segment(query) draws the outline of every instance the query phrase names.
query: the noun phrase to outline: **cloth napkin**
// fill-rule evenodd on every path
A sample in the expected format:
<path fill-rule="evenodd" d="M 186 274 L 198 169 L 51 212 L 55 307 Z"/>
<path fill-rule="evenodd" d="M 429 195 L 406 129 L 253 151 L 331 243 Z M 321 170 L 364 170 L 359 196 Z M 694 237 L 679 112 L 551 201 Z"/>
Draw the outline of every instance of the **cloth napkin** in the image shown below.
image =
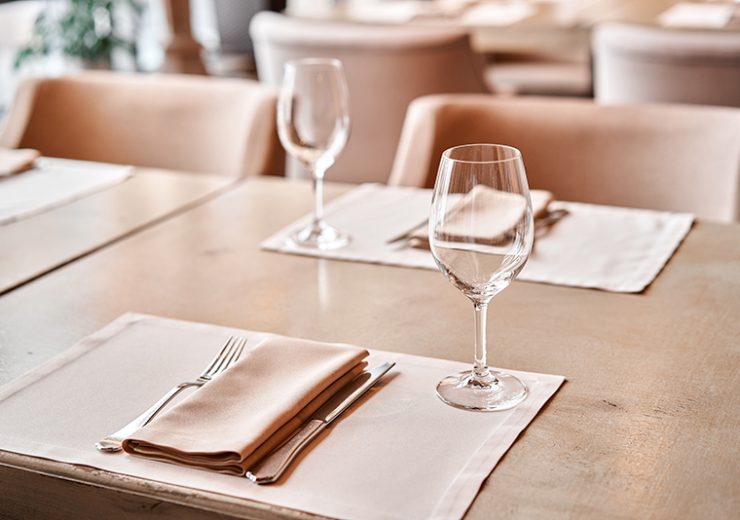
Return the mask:
<path fill-rule="evenodd" d="M 9 176 L 26 170 L 32 167 L 35 160 L 40 157 L 40 153 L 36 150 L 30 149 L 10 149 L 0 147 L 0 177 Z"/>
<path fill-rule="evenodd" d="M 523 215 L 526 207 L 526 202 L 523 196 L 513 193 L 505 192 L 482 185 L 478 185 L 459 200 L 451 209 L 444 227 L 444 232 L 449 236 L 470 236 L 469 223 L 471 219 L 480 220 L 485 224 L 477 228 L 476 242 L 494 244 L 516 225 Z M 543 190 L 532 190 L 530 194 L 534 218 L 540 218 L 548 214 L 548 206 L 554 199 L 553 194 Z M 414 247 L 428 248 L 428 224 L 424 223 L 409 233 L 408 237 Z"/>
<path fill-rule="evenodd" d="M 126 452 L 165 461 L 179 463 L 241 476 L 255 463 L 292 435 L 318 408 L 365 368 L 366 350 L 348 345 L 320 343 L 281 337 L 271 337 L 266 339 L 248 352 L 232 367 L 124 441 L 122 446 Z"/>

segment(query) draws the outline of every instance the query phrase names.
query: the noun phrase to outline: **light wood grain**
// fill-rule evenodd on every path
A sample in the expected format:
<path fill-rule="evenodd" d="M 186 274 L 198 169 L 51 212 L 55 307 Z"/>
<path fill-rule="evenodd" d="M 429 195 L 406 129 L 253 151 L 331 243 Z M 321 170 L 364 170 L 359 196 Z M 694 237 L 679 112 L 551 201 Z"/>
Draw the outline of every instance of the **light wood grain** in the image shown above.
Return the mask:
<path fill-rule="evenodd" d="M 493 300 L 490 315 L 491 361 L 496 366 L 567 375 L 566 383 L 499 463 L 470 509 L 467 518 L 736 518 L 740 512 L 740 419 L 736 411 L 740 408 L 740 226 L 698 223 L 652 286 L 643 294 L 618 294 L 517 281 Z M 258 242 L 310 210 L 310 189 L 307 183 L 255 179 L 207 203 L 62 268 L 0 298 L 0 382 L 17 377 L 128 310 L 323 340 L 350 342 L 375 348 L 466 361 L 472 359 L 472 311 L 468 302 L 437 272 L 314 259 L 259 251 Z M 255 516 L 274 510 L 255 504 L 114 475 L 87 473 L 68 466 L 0 453 L 0 462 L 34 469 L 7 481 L 37 482 L 39 470 L 127 492 L 121 498 L 94 502 L 103 517 L 120 517 L 145 518 L 147 513 L 125 504 L 150 504 L 150 499 L 186 506 L 194 519 L 201 508 L 233 516 Z M 49 511 L 49 502 L 40 497 L 38 505 L 22 501 L 12 511 Z M 336 185 L 327 187 L 330 198 L 348 188 Z M 74 519 L 74 507 L 52 516 Z M 79 494 L 80 501 L 95 501 L 97 494 Z M 71 502 L 79 495 L 66 491 Z"/>
<path fill-rule="evenodd" d="M 192 207 L 233 185 L 234 178 L 209 175 L 195 175 L 149 169 L 138 168 L 133 176 L 122 183 L 47 212 L 0 227 L 0 295 L 20 285 L 123 237 L 127 236 L 176 212 Z"/>
<path fill-rule="evenodd" d="M 122 518 L 173 519 L 189 519 L 248 518 L 254 520 L 272 520 L 288 518 L 296 520 L 317 519 L 315 515 L 253 502 L 245 509 L 243 499 L 234 499 L 213 493 L 194 493 L 190 490 L 136 478 L 108 473 L 90 468 L 51 463 L 47 461 L 5 452 L 0 467 L 0 488 L 3 492 L 0 508 L 0 518 L 26 520 L 30 518 L 66 518 L 78 520 L 88 519 L 93 520 Z M 39 489 L 43 489 L 43 500 L 39 500 Z"/>

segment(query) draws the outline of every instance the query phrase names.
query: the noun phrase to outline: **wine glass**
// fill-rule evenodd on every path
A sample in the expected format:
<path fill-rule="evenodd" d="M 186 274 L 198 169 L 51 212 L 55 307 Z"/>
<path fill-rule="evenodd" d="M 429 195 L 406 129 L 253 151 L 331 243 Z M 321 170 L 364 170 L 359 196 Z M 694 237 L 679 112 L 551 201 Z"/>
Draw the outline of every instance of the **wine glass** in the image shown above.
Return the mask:
<path fill-rule="evenodd" d="M 277 124 L 280 141 L 288 153 L 304 165 L 311 173 L 313 183 L 314 211 L 311 224 L 295 233 L 289 239 L 300 246 L 319 249 L 335 249 L 347 245 L 350 240 L 349 235 L 332 227 L 323 220 L 323 179 L 327 170 L 333 163 L 347 142 L 349 131 L 348 91 L 341 62 L 335 59 L 313 58 L 289 61 L 284 66 L 284 75 L 278 103 Z"/>
<path fill-rule="evenodd" d="M 508 146 L 489 144 L 472 144 L 450 148 L 443 153 L 435 185 L 429 223 L 429 242 L 436 264 L 449 281 L 474 303 L 475 315 L 475 359 L 473 369 L 444 378 L 437 386 L 437 394 L 445 403 L 460 408 L 484 411 L 504 410 L 514 407 L 526 398 L 528 391 L 526 385 L 513 375 L 493 370 L 487 366 L 486 333 L 487 307 L 493 297 L 509 285 L 523 268 L 531 251 L 533 240 L 533 220 L 531 202 L 523 162 L 519 150 Z"/>

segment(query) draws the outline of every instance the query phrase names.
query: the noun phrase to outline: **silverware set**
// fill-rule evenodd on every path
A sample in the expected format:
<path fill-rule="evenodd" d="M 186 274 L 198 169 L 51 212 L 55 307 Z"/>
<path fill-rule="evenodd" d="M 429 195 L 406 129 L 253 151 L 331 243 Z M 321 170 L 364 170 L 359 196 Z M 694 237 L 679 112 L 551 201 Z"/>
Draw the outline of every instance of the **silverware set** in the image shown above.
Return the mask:
<path fill-rule="evenodd" d="M 543 215 L 534 219 L 534 224 L 535 236 L 540 236 L 563 218 L 569 214 L 568 210 L 562 208 L 551 211 L 549 211 Z M 412 228 L 387 240 L 385 244 L 389 245 L 404 242 L 408 245 L 415 247 L 428 247 L 428 243 L 413 236 L 420 227 L 427 225 L 428 219 L 425 220 Z"/>
<path fill-rule="evenodd" d="M 386 362 L 372 369 L 365 370 L 341 389 L 325 404 L 292 436 L 258 463 L 256 467 L 246 473 L 246 477 L 251 481 L 257 484 L 270 484 L 276 482 L 299 453 L 328 426 L 380 380 L 396 364 Z"/>
<path fill-rule="evenodd" d="M 396 363 L 384 363 L 374 368 L 364 371 L 342 388 L 305 423 L 295 434 L 260 461 L 256 468 L 245 475 L 250 481 L 259 484 L 270 484 L 277 481 L 297 455 L 325 428 L 336 419 L 373 386 L 393 367 Z M 222 373 L 239 359 L 248 340 L 244 338 L 231 336 L 205 369 L 195 380 L 182 382 L 174 387 L 143 413 L 117 431 L 98 441 L 95 445 L 98 450 L 105 453 L 116 453 L 121 451 L 123 441 L 148 423 L 161 411 L 185 388 L 201 387 Z"/>
<path fill-rule="evenodd" d="M 98 441 L 95 445 L 99 451 L 107 453 L 121 452 L 123 440 L 148 423 L 170 402 L 182 391 L 187 388 L 200 387 L 210 381 L 236 362 L 240 357 L 248 339 L 231 336 L 206 368 L 194 381 L 186 381 L 179 384 L 166 393 L 162 398 L 139 416 L 117 431 Z"/>

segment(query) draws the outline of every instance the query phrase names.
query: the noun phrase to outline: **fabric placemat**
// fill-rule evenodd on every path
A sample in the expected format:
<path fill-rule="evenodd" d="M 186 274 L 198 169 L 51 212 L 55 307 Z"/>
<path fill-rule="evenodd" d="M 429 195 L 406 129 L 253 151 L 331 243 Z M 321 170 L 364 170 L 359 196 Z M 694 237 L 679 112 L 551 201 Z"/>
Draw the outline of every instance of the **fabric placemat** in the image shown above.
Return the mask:
<path fill-rule="evenodd" d="M 531 391 L 525 402 L 512 410 L 493 413 L 472 413 L 447 406 L 435 396 L 435 384 L 444 376 L 469 368 L 463 363 L 371 350 L 370 367 L 387 360 L 398 364 L 373 390 L 314 441 L 276 485 L 258 486 L 243 478 L 121 454 L 97 453 L 93 442 L 124 425 L 164 394 L 173 385 L 196 376 L 232 333 L 249 338 L 248 348 L 259 343 L 266 334 L 128 313 L 36 370 L 0 388 L 0 450 L 9 451 L 267 503 L 331 517 L 353 519 L 460 519 L 469 507 L 487 475 L 565 379 L 560 376 L 511 371 L 524 380 Z"/>
<path fill-rule="evenodd" d="M 500 3 L 494 3 L 487 2 L 474 5 L 465 11 L 459 18 L 459 24 L 467 26 L 495 26 L 500 27 L 512 25 L 534 15 L 538 11 L 534 6 L 524 2 Z"/>
<path fill-rule="evenodd" d="M 735 5 L 731 3 L 714 4 L 681 2 L 672 6 L 658 16 L 658 20 L 659 24 L 665 27 L 688 28 L 721 28 L 727 25 L 732 18 L 735 9 Z"/>
<path fill-rule="evenodd" d="M 363 23 L 394 24 L 408 23 L 416 17 L 428 10 L 425 2 L 421 2 L 417 0 L 396 0 L 393 2 L 385 2 L 381 3 L 375 2 L 368 4 L 353 2 L 348 3 L 344 8 L 344 15 L 350 19 Z M 317 7 L 312 6 L 313 10 Z"/>
<path fill-rule="evenodd" d="M 40 153 L 34 149 L 13 149 L 5 148 L 0 146 L 0 178 L 17 174 L 32 168 L 36 160 L 40 157 Z"/>
<path fill-rule="evenodd" d="M 0 225 L 6 224 L 50 210 L 122 182 L 132 174 L 133 168 L 128 166 L 53 158 L 38 158 L 34 168 L 16 175 L 0 179 Z"/>
<path fill-rule="evenodd" d="M 525 268 L 518 276 L 520 280 L 629 293 L 642 291 L 654 280 L 691 228 L 694 218 L 692 214 L 676 213 L 559 201 L 549 204 L 551 209 L 566 209 L 569 214 L 537 237 L 533 251 Z M 262 242 L 261 247 L 266 250 L 334 259 L 437 270 L 430 251 L 410 247 L 403 242 L 388 244 L 387 242 L 422 223 L 429 214 L 432 191 L 414 188 L 364 184 L 328 203 L 325 208 L 325 219 L 332 225 L 352 235 L 352 241 L 346 248 L 324 251 L 304 248 L 288 242 L 287 238 L 296 230 L 308 224 L 312 217 L 308 215 L 284 228 Z"/>

